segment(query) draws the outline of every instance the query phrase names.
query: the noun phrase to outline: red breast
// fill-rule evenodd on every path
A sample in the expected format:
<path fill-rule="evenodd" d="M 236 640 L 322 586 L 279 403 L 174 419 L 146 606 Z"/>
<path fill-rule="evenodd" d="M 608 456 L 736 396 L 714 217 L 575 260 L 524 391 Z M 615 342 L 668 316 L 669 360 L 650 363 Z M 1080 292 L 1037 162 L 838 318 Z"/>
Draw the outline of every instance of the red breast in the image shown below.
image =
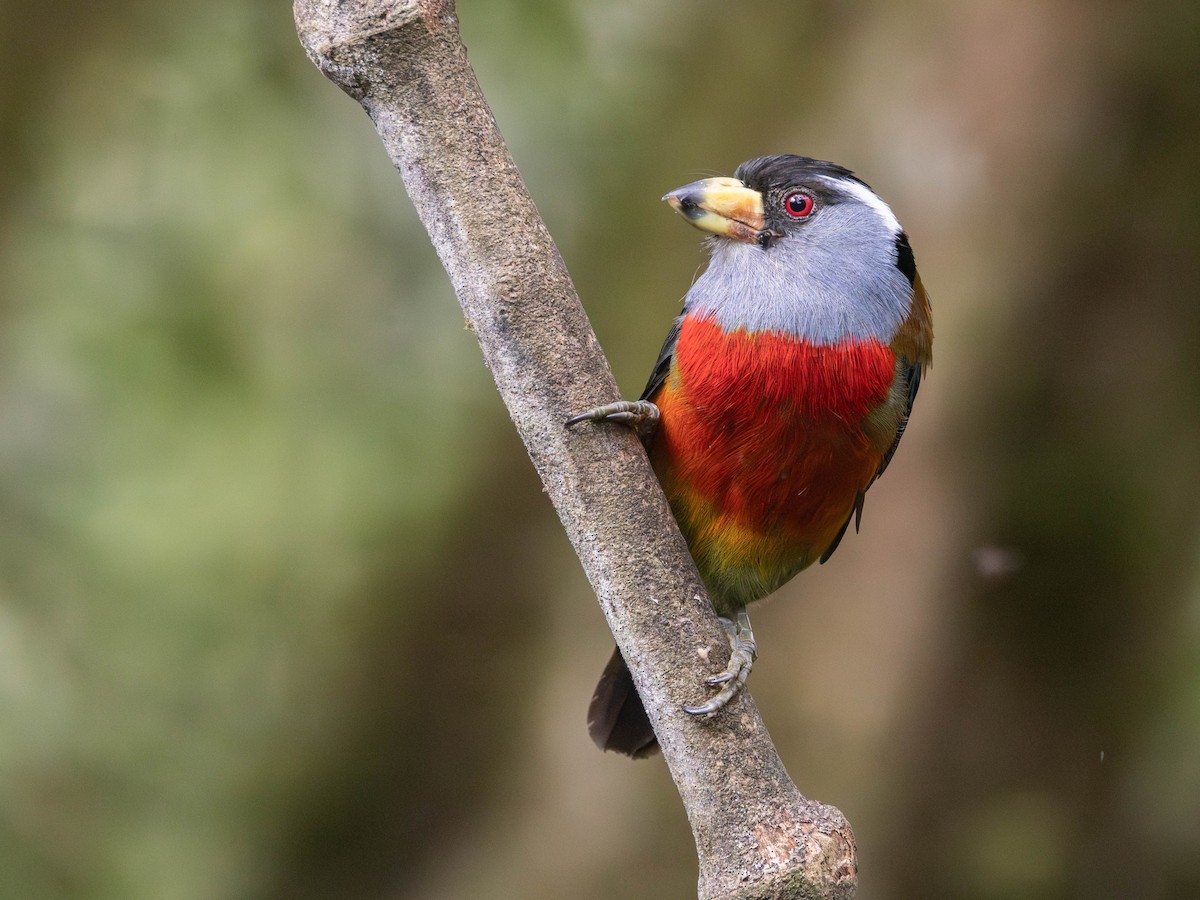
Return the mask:
<path fill-rule="evenodd" d="M 768 566 L 788 568 L 785 578 L 820 554 L 838 533 L 859 493 L 869 485 L 894 435 L 899 409 L 889 422 L 874 423 L 872 414 L 888 402 L 895 376 L 896 356 L 888 346 L 874 340 L 848 341 L 825 347 L 778 333 L 726 332 L 710 319 L 689 315 L 682 322 L 671 373 L 655 399 L 661 411 L 661 424 L 652 449 L 653 461 L 702 570 L 743 563 L 751 565 L 756 554 L 776 560 Z"/>

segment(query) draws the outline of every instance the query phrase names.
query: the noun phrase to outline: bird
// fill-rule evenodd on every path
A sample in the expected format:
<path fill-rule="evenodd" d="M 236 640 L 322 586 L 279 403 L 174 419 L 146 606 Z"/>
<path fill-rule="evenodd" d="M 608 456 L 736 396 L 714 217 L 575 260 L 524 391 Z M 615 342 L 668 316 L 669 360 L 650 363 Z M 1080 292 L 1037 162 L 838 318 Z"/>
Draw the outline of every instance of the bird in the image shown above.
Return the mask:
<path fill-rule="evenodd" d="M 907 235 L 889 206 L 861 179 L 840 164 L 783 153 L 742 162 L 731 177 L 704 178 L 667 193 L 662 199 L 707 236 L 708 264 L 689 289 L 639 400 L 609 403 L 571 417 L 565 424 L 617 423 L 636 428 L 731 645 L 729 665 L 705 683 L 717 692 L 704 703 L 682 707 L 697 717 L 711 716 L 727 704 L 745 683 L 758 653 L 746 606 L 770 594 L 812 563 L 829 561 L 853 520 L 858 531 L 866 492 L 886 470 L 905 431 L 923 375 L 932 362 L 932 313 Z M 618 647 L 605 668 L 589 706 L 588 731 L 598 747 L 638 758 L 654 754 L 658 742 Z"/>

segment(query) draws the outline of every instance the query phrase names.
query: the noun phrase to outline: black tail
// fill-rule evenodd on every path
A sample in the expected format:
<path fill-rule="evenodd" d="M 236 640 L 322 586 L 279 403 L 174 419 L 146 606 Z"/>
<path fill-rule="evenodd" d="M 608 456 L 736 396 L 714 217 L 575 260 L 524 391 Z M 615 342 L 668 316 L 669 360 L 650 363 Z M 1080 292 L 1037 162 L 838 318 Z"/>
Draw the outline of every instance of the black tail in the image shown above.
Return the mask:
<path fill-rule="evenodd" d="M 588 709 L 588 730 L 593 740 L 600 749 L 616 751 L 637 758 L 644 758 L 658 752 L 659 745 L 629 671 L 619 649 L 615 649 L 599 681 Z"/>

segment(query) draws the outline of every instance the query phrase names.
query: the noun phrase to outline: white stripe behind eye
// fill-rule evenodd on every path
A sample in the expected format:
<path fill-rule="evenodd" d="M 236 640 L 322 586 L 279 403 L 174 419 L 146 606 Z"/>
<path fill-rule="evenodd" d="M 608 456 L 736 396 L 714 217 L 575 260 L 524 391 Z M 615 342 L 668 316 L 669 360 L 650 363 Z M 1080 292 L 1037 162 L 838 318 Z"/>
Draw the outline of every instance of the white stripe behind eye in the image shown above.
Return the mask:
<path fill-rule="evenodd" d="M 832 182 L 843 192 L 852 196 L 872 209 L 892 232 L 897 235 L 903 230 L 896 217 L 888 205 L 872 191 L 859 181 L 845 179 L 837 179 Z"/>

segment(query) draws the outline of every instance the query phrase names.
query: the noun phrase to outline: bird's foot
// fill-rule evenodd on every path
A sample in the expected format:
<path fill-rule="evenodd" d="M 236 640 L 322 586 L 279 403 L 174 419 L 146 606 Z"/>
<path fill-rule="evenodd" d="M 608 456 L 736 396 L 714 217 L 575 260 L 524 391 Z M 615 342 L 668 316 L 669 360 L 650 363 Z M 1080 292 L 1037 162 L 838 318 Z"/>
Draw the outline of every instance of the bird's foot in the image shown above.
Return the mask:
<path fill-rule="evenodd" d="M 619 401 L 591 409 L 576 415 L 567 420 L 565 424 L 568 428 L 585 421 L 622 423 L 634 428 L 640 432 L 647 431 L 655 427 L 659 420 L 659 410 L 655 404 L 645 400 L 636 401 Z"/>
<path fill-rule="evenodd" d="M 706 702 L 697 706 L 684 705 L 683 710 L 691 715 L 704 716 L 714 713 L 724 707 L 744 685 L 750 673 L 757 654 L 756 646 L 747 611 L 743 608 L 737 612 L 736 621 L 721 617 L 720 621 L 726 632 L 732 650 L 730 660 L 725 671 L 704 680 L 708 686 L 722 686 L 720 691 Z"/>

